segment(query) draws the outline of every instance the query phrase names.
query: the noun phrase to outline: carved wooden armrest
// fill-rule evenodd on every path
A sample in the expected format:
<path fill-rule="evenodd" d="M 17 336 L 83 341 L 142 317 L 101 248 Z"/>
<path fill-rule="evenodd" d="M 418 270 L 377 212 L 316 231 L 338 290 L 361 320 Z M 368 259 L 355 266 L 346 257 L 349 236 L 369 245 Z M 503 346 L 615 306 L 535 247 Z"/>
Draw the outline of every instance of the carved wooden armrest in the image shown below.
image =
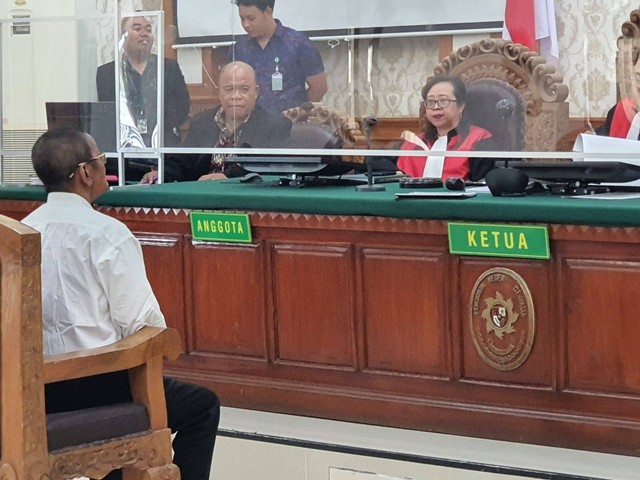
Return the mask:
<path fill-rule="evenodd" d="M 148 362 L 155 357 L 165 357 L 174 361 L 182 352 L 182 346 L 176 329 L 146 326 L 133 334 L 113 344 L 97 348 L 80 350 L 65 354 L 52 355 L 44 357 L 44 382 L 49 383 L 130 369 Z"/>

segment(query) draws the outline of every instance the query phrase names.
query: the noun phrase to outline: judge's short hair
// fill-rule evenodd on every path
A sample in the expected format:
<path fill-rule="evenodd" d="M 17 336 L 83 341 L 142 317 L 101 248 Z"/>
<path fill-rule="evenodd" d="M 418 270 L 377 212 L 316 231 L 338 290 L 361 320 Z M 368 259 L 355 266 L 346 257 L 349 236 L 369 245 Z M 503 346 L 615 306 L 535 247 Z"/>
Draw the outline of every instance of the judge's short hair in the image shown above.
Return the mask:
<path fill-rule="evenodd" d="M 250 7 L 254 6 L 264 12 L 268 8 L 274 9 L 275 0 L 235 0 L 235 3 L 238 7 L 243 6 Z"/>

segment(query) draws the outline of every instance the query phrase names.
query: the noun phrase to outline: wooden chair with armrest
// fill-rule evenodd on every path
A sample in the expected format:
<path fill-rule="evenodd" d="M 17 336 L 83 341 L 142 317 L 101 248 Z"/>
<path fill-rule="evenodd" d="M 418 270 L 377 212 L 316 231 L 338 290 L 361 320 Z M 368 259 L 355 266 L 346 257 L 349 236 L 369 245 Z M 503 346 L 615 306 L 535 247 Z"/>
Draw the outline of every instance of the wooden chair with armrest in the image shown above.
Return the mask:
<path fill-rule="evenodd" d="M 124 480 L 143 479 L 180 480 L 179 468 L 172 463 L 171 433 L 168 429 L 162 375 L 163 356 L 174 359 L 180 355 L 181 349 L 177 333 L 171 329 L 146 327 L 121 341 L 109 346 L 48 357 L 43 356 L 43 336 L 41 311 L 40 233 L 17 221 L 0 215 L 0 386 L 1 390 L 0 475 L 4 480 L 59 480 L 80 477 L 101 478 L 114 469 L 123 469 Z M 44 384 L 108 373 L 114 371 L 129 371 L 133 402 L 90 409 L 45 415 Z"/>
<path fill-rule="evenodd" d="M 562 83 L 563 78 L 544 58 L 520 44 L 498 39 L 488 39 L 464 46 L 449 55 L 434 69 L 434 74 L 458 75 L 468 88 L 467 107 L 472 122 L 491 131 L 505 150 L 546 151 L 556 151 L 560 140 L 567 130 L 569 123 L 568 87 Z M 506 103 L 498 104 L 502 99 L 513 105 L 510 114 Z"/>

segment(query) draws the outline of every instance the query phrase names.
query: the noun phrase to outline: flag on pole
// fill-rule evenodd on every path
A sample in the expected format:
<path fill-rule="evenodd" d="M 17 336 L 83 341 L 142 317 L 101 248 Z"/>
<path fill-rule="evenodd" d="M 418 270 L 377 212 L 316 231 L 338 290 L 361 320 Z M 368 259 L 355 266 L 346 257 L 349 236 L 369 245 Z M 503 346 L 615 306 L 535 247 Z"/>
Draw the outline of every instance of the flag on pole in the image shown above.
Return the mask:
<path fill-rule="evenodd" d="M 555 13 L 555 7 L 554 0 L 506 0 L 503 38 L 526 46 L 530 49 L 536 51 L 553 63 L 556 63 L 559 57 Z"/>

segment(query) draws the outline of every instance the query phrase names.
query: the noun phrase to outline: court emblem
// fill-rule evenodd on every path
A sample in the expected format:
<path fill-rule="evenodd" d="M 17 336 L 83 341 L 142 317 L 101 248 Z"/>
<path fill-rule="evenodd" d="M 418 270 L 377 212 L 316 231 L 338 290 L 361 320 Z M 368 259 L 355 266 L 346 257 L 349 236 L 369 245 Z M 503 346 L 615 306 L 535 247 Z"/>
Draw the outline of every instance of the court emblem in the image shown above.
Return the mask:
<path fill-rule="evenodd" d="M 477 352 L 486 363 L 497 370 L 507 371 L 516 369 L 524 363 L 530 354 L 535 334 L 535 314 L 533 300 L 528 287 L 520 275 L 512 270 L 504 268 L 493 268 L 484 272 L 477 280 L 471 293 L 469 314 L 471 335 Z"/>

